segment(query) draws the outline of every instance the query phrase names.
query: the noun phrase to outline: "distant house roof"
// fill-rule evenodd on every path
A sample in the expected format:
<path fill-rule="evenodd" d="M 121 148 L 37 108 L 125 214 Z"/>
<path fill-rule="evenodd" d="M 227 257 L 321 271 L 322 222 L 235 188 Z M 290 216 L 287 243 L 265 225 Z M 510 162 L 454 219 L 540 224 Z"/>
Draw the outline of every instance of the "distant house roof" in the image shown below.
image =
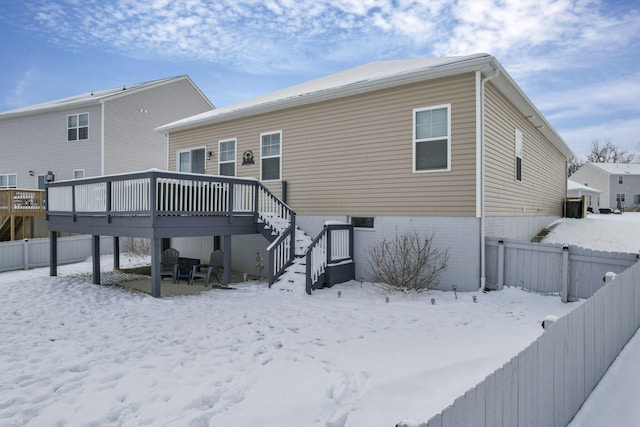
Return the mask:
<path fill-rule="evenodd" d="M 594 166 L 611 175 L 621 175 L 625 174 L 636 175 L 640 175 L 640 164 L 636 163 L 588 163 Z"/>
<path fill-rule="evenodd" d="M 162 85 L 172 82 L 186 79 L 202 96 L 210 105 L 214 108 L 210 101 L 200 91 L 187 75 L 167 78 L 129 85 L 120 86 L 116 88 L 94 91 L 25 107 L 0 113 L 0 120 L 17 117 L 33 115 L 51 111 L 61 110 L 88 105 L 101 103 L 105 101 Z"/>
<path fill-rule="evenodd" d="M 567 182 L 567 191 L 577 191 L 579 190 L 592 192 L 601 193 L 602 191 L 596 189 L 576 182 L 569 179 Z"/>
<path fill-rule="evenodd" d="M 483 53 L 473 55 L 442 58 L 424 58 L 373 62 L 260 96 L 225 107 L 203 113 L 161 126 L 155 130 L 164 133 L 203 126 L 255 115 L 378 90 L 396 86 L 469 72 L 480 71 L 486 76 L 497 74 L 491 81 L 565 156 L 570 157 L 571 150 L 493 56 Z"/>

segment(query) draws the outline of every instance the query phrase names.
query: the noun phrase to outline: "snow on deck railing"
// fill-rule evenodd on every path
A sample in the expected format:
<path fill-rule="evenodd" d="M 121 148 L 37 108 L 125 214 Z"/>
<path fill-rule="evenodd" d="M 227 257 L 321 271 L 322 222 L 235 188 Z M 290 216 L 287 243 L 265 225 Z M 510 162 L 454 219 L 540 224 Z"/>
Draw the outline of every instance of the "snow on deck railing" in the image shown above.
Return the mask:
<path fill-rule="evenodd" d="M 123 174 L 50 183 L 47 185 L 48 199 L 47 212 L 100 213 L 112 215 L 151 215 L 152 211 L 159 215 L 189 214 L 198 215 L 220 215 L 236 213 L 256 213 L 256 196 L 259 184 L 256 180 L 207 175 L 167 172 L 152 170 L 152 171 Z M 259 199 L 273 212 L 286 212 L 289 208 L 284 209 L 272 201 L 266 202 L 271 197 L 278 200 L 268 192 Z"/>

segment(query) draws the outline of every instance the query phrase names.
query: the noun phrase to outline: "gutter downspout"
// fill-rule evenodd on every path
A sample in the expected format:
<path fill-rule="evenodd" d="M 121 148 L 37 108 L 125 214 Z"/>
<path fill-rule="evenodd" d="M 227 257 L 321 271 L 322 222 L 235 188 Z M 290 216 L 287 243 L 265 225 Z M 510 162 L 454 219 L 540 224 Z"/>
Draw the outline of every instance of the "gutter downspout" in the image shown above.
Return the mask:
<path fill-rule="evenodd" d="M 492 79 L 496 78 L 500 73 L 499 69 L 494 68 L 494 73 L 481 80 L 479 90 L 479 97 L 477 97 L 477 107 L 476 111 L 479 111 L 480 118 L 479 122 L 479 136 L 478 140 L 480 145 L 479 149 L 480 155 L 479 188 L 480 195 L 479 199 L 480 205 L 479 209 L 480 223 L 480 290 L 484 292 L 486 283 L 485 254 L 485 163 L 485 83 Z M 476 78 L 481 79 L 481 71 L 476 71 Z"/>

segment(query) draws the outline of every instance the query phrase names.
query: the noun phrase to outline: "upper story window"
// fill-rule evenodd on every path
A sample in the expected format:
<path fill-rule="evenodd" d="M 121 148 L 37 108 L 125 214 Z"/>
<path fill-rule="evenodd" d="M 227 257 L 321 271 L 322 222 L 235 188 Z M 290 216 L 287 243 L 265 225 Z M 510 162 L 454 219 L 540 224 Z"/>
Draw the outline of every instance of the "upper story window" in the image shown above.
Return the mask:
<path fill-rule="evenodd" d="M 219 141 L 219 154 L 218 158 L 219 164 L 219 175 L 232 176 L 236 176 L 236 139 L 231 139 L 227 140 L 223 140 Z"/>
<path fill-rule="evenodd" d="M 522 181 L 522 168 L 523 146 L 523 135 L 520 130 L 516 129 L 515 132 L 515 181 Z"/>
<path fill-rule="evenodd" d="M 3 189 L 12 188 L 17 188 L 17 174 L 0 174 L 0 188 L 5 188 Z"/>
<path fill-rule="evenodd" d="M 178 152 L 177 167 L 179 172 L 187 172 L 205 174 L 205 147 L 190 150 L 180 151 Z"/>
<path fill-rule="evenodd" d="M 74 170 L 73 171 L 73 179 L 81 179 L 85 177 L 85 173 L 84 169 L 76 169 Z"/>
<path fill-rule="evenodd" d="M 413 172 L 446 171 L 450 170 L 451 133 L 450 128 L 450 105 L 443 105 L 413 110 Z"/>
<path fill-rule="evenodd" d="M 623 176 L 619 176 L 618 182 L 620 183 L 618 184 L 623 184 Z"/>
<path fill-rule="evenodd" d="M 89 116 L 88 112 L 87 113 L 79 114 L 67 116 L 68 141 L 87 140 L 88 138 Z"/>
<path fill-rule="evenodd" d="M 261 134 L 261 180 L 264 181 L 281 179 L 281 137 L 282 131 L 277 131 L 279 132 L 266 133 Z"/>

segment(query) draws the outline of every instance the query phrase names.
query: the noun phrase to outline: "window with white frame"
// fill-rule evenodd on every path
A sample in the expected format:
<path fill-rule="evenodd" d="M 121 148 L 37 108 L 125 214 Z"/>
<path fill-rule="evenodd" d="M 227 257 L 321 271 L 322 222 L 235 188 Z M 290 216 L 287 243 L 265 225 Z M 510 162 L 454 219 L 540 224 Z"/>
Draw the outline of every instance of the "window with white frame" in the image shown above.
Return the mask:
<path fill-rule="evenodd" d="M 67 121 L 68 141 L 88 140 L 89 116 L 88 112 L 83 114 L 67 115 Z"/>
<path fill-rule="evenodd" d="M 450 105 L 437 106 L 417 109 L 413 109 L 413 172 L 442 171 L 450 170 L 451 133 L 450 128 Z"/>
<path fill-rule="evenodd" d="M 218 159 L 219 163 L 219 175 L 230 176 L 236 176 L 236 139 L 230 139 L 228 140 L 223 140 L 219 141 Z"/>
<path fill-rule="evenodd" d="M 281 131 L 276 132 L 266 133 L 261 134 L 261 181 L 276 180 L 281 180 Z"/>
<path fill-rule="evenodd" d="M 619 193 L 617 194 L 616 195 L 616 203 L 620 202 L 620 203 L 624 204 L 625 203 L 626 195 L 623 193 Z"/>
<path fill-rule="evenodd" d="M 619 184 L 623 184 L 623 176 L 619 176 L 619 180 L 618 178 Z"/>
<path fill-rule="evenodd" d="M 80 179 L 84 178 L 85 174 L 85 173 L 84 169 L 74 169 L 73 172 L 73 179 Z"/>
<path fill-rule="evenodd" d="M 0 188 L 6 188 L 4 189 L 13 188 L 17 188 L 17 174 L 0 174 Z"/>
<path fill-rule="evenodd" d="M 515 181 L 522 181 L 522 169 L 523 147 L 523 135 L 521 131 L 515 128 Z"/>
<path fill-rule="evenodd" d="M 195 149 L 180 151 L 178 153 L 177 166 L 178 172 L 187 172 L 205 174 L 205 147 Z"/>

